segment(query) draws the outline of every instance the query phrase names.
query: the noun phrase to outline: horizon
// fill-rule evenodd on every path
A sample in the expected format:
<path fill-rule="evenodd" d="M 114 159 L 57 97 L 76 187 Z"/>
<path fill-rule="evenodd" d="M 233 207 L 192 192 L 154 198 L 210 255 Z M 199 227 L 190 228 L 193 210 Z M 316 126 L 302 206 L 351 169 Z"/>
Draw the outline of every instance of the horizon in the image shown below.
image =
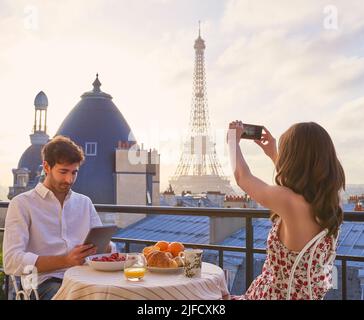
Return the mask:
<path fill-rule="evenodd" d="M 49 100 L 48 115 L 48 133 L 51 138 L 85 91 L 90 91 L 97 72 L 102 84 L 102 90 L 112 95 L 114 102 L 129 124 L 139 144 L 148 148 L 156 148 L 161 155 L 161 193 L 165 190 L 178 164 L 181 144 L 189 128 L 194 60 L 193 44 L 198 35 L 198 21 L 201 20 L 201 35 L 206 44 L 205 59 L 208 104 L 211 132 L 216 139 L 218 155 L 225 174 L 235 184 L 223 140 L 230 120 L 240 119 L 245 122 L 265 125 L 277 139 L 294 122 L 315 121 L 325 127 L 333 139 L 338 155 L 346 173 L 348 185 L 364 185 L 364 153 L 360 151 L 364 141 L 362 125 L 364 121 L 364 94 L 361 88 L 364 84 L 364 23 L 362 19 L 364 8 L 359 1 L 315 1 L 279 1 L 272 3 L 253 3 L 244 0 L 236 1 L 204 0 L 200 1 L 148 0 L 141 2 L 116 1 L 106 4 L 99 0 L 74 2 L 67 0 L 62 2 L 22 1 L 0 0 L 0 43 L 3 49 L 0 56 L 2 99 L 2 112 L 5 116 L 0 131 L 0 200 L 13 182 L 12 168 L 16 168 L 21 155 L 29 145 L 34 116 L 34 98 L 39 91 L 44 91 Z M 245 141 L 240 144 L 252 172 L 267 183 L 273 183 L 274 168 L 271 162 L 254 143 Z"/>

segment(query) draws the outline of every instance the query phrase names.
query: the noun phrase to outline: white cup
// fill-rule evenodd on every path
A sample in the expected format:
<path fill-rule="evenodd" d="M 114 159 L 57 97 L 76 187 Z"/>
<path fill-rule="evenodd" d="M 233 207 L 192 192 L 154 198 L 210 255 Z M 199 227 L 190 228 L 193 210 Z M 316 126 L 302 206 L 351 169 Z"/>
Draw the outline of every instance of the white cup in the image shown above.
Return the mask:
<path fill-rule="evenodd" d="M 202 256 L 203 250 L 199 249 L 188 249 L 179 253 L 179 257 L 181 257 L 184 263 L 184 274 L 185 276 L 190 278 L 197 277 L 201 277 L 202 260 Z"/>

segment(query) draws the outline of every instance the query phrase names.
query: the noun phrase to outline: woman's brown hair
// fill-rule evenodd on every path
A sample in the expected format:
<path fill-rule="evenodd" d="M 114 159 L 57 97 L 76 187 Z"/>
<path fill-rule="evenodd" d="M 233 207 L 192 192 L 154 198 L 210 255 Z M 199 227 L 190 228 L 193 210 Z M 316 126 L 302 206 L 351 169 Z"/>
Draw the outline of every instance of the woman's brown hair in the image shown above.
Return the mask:
<path fill-rule="evenodd" d="M 302 195 L 312 208 L 318 223 L 324 228 L 329 229 L 329 235 L 333 235 L 337 236 L 339 227 L 343 220 L 343 211 L 340 205 L 340 190 L 345 188 L 345 176 L 344 171 L 337 157 L 334 145 L 329 135 L 325 129 L 316 123 L 312 122 L 306 123 L 297 123 L 290 127 L 279 139 L 278 153 L 278 157 L 275 164 L 277 173 L 275 179 L 277 185 L 288 187 L 296 193 Z M 273 214 L 272 219 L 276 216 Z"/>

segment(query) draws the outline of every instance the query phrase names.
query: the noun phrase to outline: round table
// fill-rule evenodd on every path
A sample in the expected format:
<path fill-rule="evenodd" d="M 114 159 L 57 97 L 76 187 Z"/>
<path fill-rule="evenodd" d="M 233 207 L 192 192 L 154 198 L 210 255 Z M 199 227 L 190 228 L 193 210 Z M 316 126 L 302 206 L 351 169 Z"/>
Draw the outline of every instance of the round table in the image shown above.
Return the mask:
<path fill-rule="evenodd" d="M 136 300 L 216 300 L 221 299 L 229 294 L 226 283 L 223 270 L 217 266 L 212 264 L 203 262 L 202 267 L 201 278 L 188 278 L 184 276 L 183 272 L 175 273 L 159 273 L 147 271 L 144 278 L 141 281 L 133 282 L 126 280 L 122 271 L 110 272 L 97 271 L 86 265 L 69 268 L 65 273 L 62 285 L 53 299 L 58 300 L 73 300 L 92 299 L 103 300 L 107 299 Z"/>

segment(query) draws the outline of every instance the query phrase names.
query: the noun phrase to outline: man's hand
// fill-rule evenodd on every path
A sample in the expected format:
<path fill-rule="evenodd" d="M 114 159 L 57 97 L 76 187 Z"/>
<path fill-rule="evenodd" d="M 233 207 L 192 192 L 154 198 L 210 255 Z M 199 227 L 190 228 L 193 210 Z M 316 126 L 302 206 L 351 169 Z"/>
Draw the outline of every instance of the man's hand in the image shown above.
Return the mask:
<path fill-rule="evenodd" d="M 78 245 L 70 251 L 66 257 L 66 262 L 68 266 L 70 266 L 83 265 L 85 261 L 85 258 L 90 255 L 96 254 L 97 250 L 97 249 L 94 245 L 90 244 L 88 245 Z"/>
<path fill-rule="evenodd" d="M 78 265 L 83 265 L 87 256 L 95 254 L 97 252 L 97 248 L 92 245 L 78 245 L 70 251 L 67 255 L 51 256 L 39 256 L 36 261 L 35 265 L 40 273 L 45 272 L 53 272 L 51 271 L 67 268 Z"/>
<path fill-rule="evenodd" d="M 278 153 L 277 150 L 276 144 L 276 140 L 266 128 L 264 126 L 264 132 L 262 136 L 261 140 L 254 140 L 254 142 L 260 146 L 263 150 L 266 155 L 271 158 L 274 163 L 276 162 Z"/>

